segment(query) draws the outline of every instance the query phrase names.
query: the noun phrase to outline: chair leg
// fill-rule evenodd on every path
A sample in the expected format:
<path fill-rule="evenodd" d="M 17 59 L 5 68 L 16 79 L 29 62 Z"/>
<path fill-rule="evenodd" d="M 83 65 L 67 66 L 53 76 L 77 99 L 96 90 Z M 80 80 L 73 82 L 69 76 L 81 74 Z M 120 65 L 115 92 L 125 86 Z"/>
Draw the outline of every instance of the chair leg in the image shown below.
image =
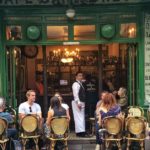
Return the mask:
<path fill-rule="evenodd" d="M 126 150 L 129 150 L 130 143 L 128 139 L 127 141 L 127 146 Z"/>
<path fill-rule="evenodd" d="M 64 142 L 65 146 L 65 150 L 68 150 L 68 143 L 66 139 Z"/>
<path fill-rule="evenodd" d="M 105 141 L 105 146 L 106 150 L 109 148 L 109 142 Z"/>
<path fill-rule="evenodd" d="M 121 147 L 121 145 L 120 141 L 117 142 L 118 150 L 119 150 L 123 149 Z"/>
<path fill-rule="evenodd" d="M 51 150 L 54 150 L 55 144 L 56 142 L 55 141 L 51 141 L 51 148 L 50 146 Z"/>
<path fill-rule="evenodd" d="M 22 139 L 21 142 L 22 140 L 23 150 L 25 150 L 25 146 L 26 146 L 27 139 Z"/>
<path fill-rule="evenodd" d="M 36 150 L 39 150 L 38 143 L 38 138 L 34 138 L 33 140 L 34 140 L 36 146 Z"/>
<path fill-rule="evenodd" d="M 6 150 L 6 143 L 1 144 L 0 146 L 2 150 Z"/>
<path fill-rule="evenodd" d="M 140 144 L 141 150 L 144 150 L 144 142 L 143 140 Z"/>

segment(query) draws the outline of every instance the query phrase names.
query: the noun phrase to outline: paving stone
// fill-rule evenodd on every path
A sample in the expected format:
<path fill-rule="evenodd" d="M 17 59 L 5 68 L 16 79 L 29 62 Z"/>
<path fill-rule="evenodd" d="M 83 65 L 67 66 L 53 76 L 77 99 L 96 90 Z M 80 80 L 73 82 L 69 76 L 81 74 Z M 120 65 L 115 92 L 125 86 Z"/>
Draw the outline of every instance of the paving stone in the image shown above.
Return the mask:
<path fill-rule="evenodd" d="M 75 145 L 72 144 L 68 146 L 68 149 L 71 150 L 82 150 L 82 145 L 81 144 L 79 145 L 75 144 Z"/>
<path fill-rule="evenodd" d="M 83 150 L 94 150 L 96 145 L 94 144 L 87 144 L 83 145 Z"/>

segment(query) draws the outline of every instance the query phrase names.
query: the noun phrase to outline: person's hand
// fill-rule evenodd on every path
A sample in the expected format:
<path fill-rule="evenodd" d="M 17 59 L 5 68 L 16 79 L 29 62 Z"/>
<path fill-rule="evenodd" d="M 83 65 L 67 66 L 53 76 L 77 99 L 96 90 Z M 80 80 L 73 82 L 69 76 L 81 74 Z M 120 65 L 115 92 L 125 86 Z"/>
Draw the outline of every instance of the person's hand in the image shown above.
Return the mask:
<path fill-rule="evenodd" d="M 82 109 L 82 104 L 80 103 L 78 104 L 77 105 L 80 110 Z"/>
<path fill-rule="evenodd" d="M 79 102 L 77 102 L 77 106 L 79 109 L 80 111 L 82 108 L 82 104 Z"/>

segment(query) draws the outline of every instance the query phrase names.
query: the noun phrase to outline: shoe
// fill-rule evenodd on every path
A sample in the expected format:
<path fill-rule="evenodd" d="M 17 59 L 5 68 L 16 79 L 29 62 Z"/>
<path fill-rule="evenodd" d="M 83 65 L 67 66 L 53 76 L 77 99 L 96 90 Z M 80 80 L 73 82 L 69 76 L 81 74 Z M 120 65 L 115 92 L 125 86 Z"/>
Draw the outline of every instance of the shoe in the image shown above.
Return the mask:
<path fill-rule="evenodd" d="M 85 132 L 79 132 L 81 133 L 76 133 L 76 136 L 79 137 L 87 138 L 91 137 L 93 136 L 91 136 Z"/>
<path fill-rule="evenodd" d="M 100 145 L 98 144 L 96 144 L 95 150 L 100 150 Z"/>
<path fill-rule="evenodd" d="M 43 150 L 47 150 L 47 148 L 48 147 L 44 146 L 40 149 Z"/>

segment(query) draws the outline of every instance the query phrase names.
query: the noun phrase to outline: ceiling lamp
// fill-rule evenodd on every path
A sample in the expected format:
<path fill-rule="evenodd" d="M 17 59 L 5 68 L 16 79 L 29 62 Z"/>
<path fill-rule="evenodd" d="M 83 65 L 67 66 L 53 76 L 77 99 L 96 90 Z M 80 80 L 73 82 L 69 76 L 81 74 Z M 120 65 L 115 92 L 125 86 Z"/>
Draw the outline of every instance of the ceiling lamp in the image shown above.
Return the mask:
<path fill-rule="evenodd" d="M 65 49 L 60 50 L 62 49 L 57 49 L 56 51 L 56 49 L 52 51 L 53 53 L 54 58 L 57 60 L 59 60 L 63 63 L 69 63 L 73 61 L 75 60 L 73 59 L 78 59 L 79 58 L 79 54 L 80 52 L 79 48 L 74 48 L 76 49 L 72 48 L 74 49 L 68 48 L 63 48 Z"/>
<path fill-rule="evenodd" d="M 66 10 L 66 15 L 69 19 L 73 19 L 75 15 L 75 10 L 73 9 L 70 9 Z"/>

